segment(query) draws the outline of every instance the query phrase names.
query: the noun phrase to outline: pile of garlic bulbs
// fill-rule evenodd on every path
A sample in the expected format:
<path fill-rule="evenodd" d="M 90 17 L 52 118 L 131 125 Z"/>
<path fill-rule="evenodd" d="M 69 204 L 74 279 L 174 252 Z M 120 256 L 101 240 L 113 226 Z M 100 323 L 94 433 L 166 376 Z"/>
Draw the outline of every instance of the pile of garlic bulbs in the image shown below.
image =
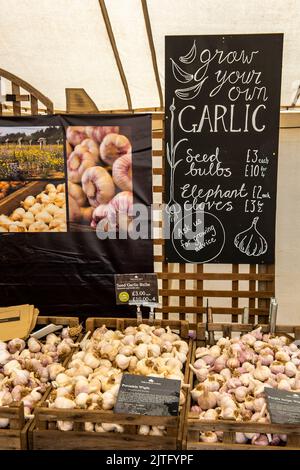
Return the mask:
<path fill-rule="evenodd" d="M 135 327 L 128 327 L 122 332 L 118 330 L 110 330 L 103 326 L 95 330 L 91 338 L 83 342 L 81 350 L 74 354 L 65 372 L 58 374 L 54 383 L 55 389 L 50 395 L 49 408 L 100 410 L 113 410 L 116 401 L 123 373 L 127 373 L 180 380 L 184 387 L 184 375 L 182 371 L 187 358 L 188 350 L 188 344 L 168 328 L 159 328 L 142 324 Z M 85 423 L 85 431 L 105 432 L 110 431 L 123 432 L 124 427 L 111 423 Z M 138 434 L 164 435 L 165 430 L 161 427 L 140 426 Z M 60 430 L 73 430 L 73 421 L 58 421 L 57 426 Z M 185 395 L 182 389 L 180 395 L 180 406 L 185 402 Z"/>
<path fill-rule="evenodd" d="M 21 202 L 21 206 L 14 210 L 10 216 L 0 215 L 0 232 L 67 232 L 66 217 L 65 183 L 56 185 L 49 183 L 41 193 L 36 196 L 28 196 Z"/>
<path fill-rule="evenodd" d="M 219 419 L 265 423 L 270 422 L 264 391 L 267 387 L 300 393 L 300 351 L 295 343 L 288 344 L 289 340 L 286 336 L 275 337 L 269 334 L 263 334 L 260 327 L 238 338 L 220 338 L 215 345 L 210 347 L 201 347 L 196 350 L 196 361 L 190 366 L 198 383 L 191 392 L 193 404 L 191 411 L 198 413 L 201 420 L 215 420 Z M 250 443 L 257 445 L 283 445 L 286 441 L 286 435 L 249 433 L 236 433 L 236 442 L 241 444 Z M 216 442 L 222 439 L 222 432 L 200 433 L 200 440 L 204 442 Z"/>
<path fill-rule="evenodd" d="M 47 336 L 45 342 L 41 342 L 32 337 L 26 342 L 22 339 L 17 338 L 7 342 L 0 341 L 0 406 L 7 406 L 14 402 L 23 402 L 25 417 L 30 417 L 34 406 L 41 400 L 42 396 L 50 382 L 55 379 L 58 374 L 66 369 L 61 365 L 67 355 L 71 353 L 72 348 L 76 346 L 73 340 L 69 335 L 69 328 L 64 328 L 60 335 L 52 333 Z M 9 424 L 9 420 L 0 418 L 0 428 L 6 428 Z"/>

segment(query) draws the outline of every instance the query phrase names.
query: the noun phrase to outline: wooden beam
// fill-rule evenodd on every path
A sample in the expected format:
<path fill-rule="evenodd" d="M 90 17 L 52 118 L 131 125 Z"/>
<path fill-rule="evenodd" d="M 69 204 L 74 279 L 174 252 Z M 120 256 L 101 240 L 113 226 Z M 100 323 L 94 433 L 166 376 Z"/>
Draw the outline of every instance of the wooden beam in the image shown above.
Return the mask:
<path fill-rule="evenodd" d="M 13 109 L 14 115 L 21 115 L 21 107 L 20 102 L 14 101 L 13 104 Z M 18 83 L 16 83 L 12 82 L 12 93 L 15 95 L 19 95 L 20 93 L 20 87 Z"/>
<path fill-rule="evenodd" d="M 160 106 L 162 109 L 164 105 L 162 89 L 159 74 L 156 53 L 153 38 L 151 24 L 148 10 L 147 1 L 148 0 L 141 0 L 146 29 L 148 38 L 149 45 L 151 53 L 153 67 L 157 86 L 159 96 Z"/>
<path fill-rule="evenodd" d="M 30 101 L 30 95 L 28 94 L 7 94 L 2 97 L 4 97 L 6 102 L 13 102 L 26 101 Z"/>
<path fill-rule="evenodd" d="M 116 62 L 120 76 L 124 89 L 127 101 L 129 111 L 133 110 L 132 109 L 132 103 L 129 89 L 128 84 L 123 67 L 117 47 L 114 35 L 109 17 L 105 3 L 105 0 L 98 0 L 102 13 L 103 18 L 106 28 L 108 35 L 113 51 Z"/>

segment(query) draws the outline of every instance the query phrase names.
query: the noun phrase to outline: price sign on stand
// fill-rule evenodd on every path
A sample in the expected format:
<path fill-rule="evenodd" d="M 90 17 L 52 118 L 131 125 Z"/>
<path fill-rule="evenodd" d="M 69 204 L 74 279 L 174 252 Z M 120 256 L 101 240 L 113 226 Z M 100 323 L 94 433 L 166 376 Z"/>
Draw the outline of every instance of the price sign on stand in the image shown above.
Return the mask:
<path fill-rule="evenodd" d="M 116 301 L 117 305 L 127 304 L 134 305 L 142 305 L 145 303 L 158 303 L 158 288 L 157 275 L 153 273 L 137 273 L 133 274 L 115 274 L 115 283 Z"/>
<path fill-rule="evenodd" d="M 180 389 L 180 380 L 166 379 L 154 377 L 140 376 L 128 374 L 124 374 L 121 382 L 116 404 L 114 410 L 117 413 L 122 413 L 148 415 L 157 416 L 177 416 L 178 412 Z"/>
<path fill-rule="evenodd" d="M 270 415 L 272 423 L 281 424 L 300 424 L 300 394 L 298 393 L 288 392 L 280 390 L 269 388 L 265 388 L 265 392 L 268 408 Z"/>

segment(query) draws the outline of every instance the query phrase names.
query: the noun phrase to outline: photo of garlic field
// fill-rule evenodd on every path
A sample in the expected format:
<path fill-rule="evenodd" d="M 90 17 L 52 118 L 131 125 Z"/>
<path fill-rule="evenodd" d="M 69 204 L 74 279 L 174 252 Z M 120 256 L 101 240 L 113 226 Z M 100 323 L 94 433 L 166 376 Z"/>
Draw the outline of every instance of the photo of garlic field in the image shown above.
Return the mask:
<path fill-rule="evenodd" d="M 131 142 L 128 136 L 128 130 L 113 126 L 69 126 L 66 131 L 68 194 L 69 218 L 71 231 L 85 231 L 97 229 L 101 232 L 116 231 L 127 231 L 132 220 L 133 206 L 132 150 Z"/>
<path fill-rule="evenodd" d="M 64 177 L 64 159 L 63 132 L 61 127 L 57 126 L 51 126 L 47 127 L 0 127 L 0 180 L 21 180 L 19 181 L 38 179 L 54 179 Z"/>

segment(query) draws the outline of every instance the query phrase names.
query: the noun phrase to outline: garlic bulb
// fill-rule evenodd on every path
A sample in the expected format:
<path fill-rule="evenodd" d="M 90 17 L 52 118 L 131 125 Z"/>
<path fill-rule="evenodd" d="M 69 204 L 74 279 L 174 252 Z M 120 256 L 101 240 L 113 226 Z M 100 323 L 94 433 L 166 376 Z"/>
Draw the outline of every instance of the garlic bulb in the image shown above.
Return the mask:
<path fill-rule="evenodd" d="M 24 208 L 19 208 L 15 209 L 10 217 L 12 221 L 21 221 L 25 213 L 25 212 Z"/>
<path fill-rule="evenodd" d="M 209 392 L 208 390 L 204 390 L 204 392 L 199 396 L 197 400 L 198 404 L 203 410 L 207 410 L 216 406 L 217 402 L 215 395 L 214 396 L 213 392 Z"/>
<path fill-rule="evenodd" d="M 13 400 L 11 393 L 7 390 L 4 390 L 0 391 L 0 406 L 5 406 L 11 404 Z"/>
<path fill-rule="evenodd" d="M 136 356 L 138 359 L 142 359 L 146 357 L 147 357 L 148 350 L 148 346 L 145 344 L 140 344 L 135 348 L 134 352 Z"/>
<path fill-rule="evenodd" d="M 248 440 L 245 434 L 241 432 L 237 432 L 236 434 L 236 438 L 235 442 L 239 444 L 243 444 L 247 442 Z"/>
<path fill-rule="evenodd" d="M 258 362 L 257 365 L 256 369 L 254 370 L 253 375 L 256 379 L 261 381 L 262 382 L 263 382 L 269 378 L 271 373 L 270 369 L 266 366 L 262 366 L 260 362 Z"/>
<path fill-rule="evenodd" d="M 71 409 L 75 408 L 75 403 L 74 401 L 62 396 L 60 396 L 56 398 L 54 402 L 54 406 L 57 408 L 67 409 Z"/>
<path fill-rule="evenodd" d="M 150 431 L 150 426 L 146 425 L 141 425 L 138 430 L 138 434 L 143 435 L 149 435 Z"/>
<path fill-rule="evenodd" d="M 61 341 L 60 337 L 54 334 L 55 333 L 51 333 L 46 336 L 46 342 L 47 344 L 56 345 Z"/>
<path fill-rule="evenodd" d="M 107 391 L 102 394 L 102 408 L 105 410 L 109 410 L 113 408 L 115 404 L 115 396 L 111 393 L 108 391 Z"/>
<path fill-rule="evenodd" d="M 165 434 L 164 429 L 160 429 L 163 427 L 157 426 L 152 426 L 152 428 L 150 430 L 149 435 L 154 436 L 163 436 Z"/>
<path fill-rule="evenodd" d="M 206 432 L 204 433 L 200 433 L 200 441 L 202 442 L 213 443 L 218 442 L 218 438 L 216 433 L 214 432 Z"/>
<path fill-rule="evenodd" d="M 102 428 L 104 432 L 114 432 L 123 433 L 124 431 L 124 427 L 120 425 L 113 423 L 102 423 Z"/>
<path fill-rule="evenodd" d="M 96 369 L 100 364 L 100 360 L 91 353 L 86 353 L 84 357 L 84 362 L 85 364 L 93 369 Z"/>
<path fill-rule="evenodd" d="M 123 370 L 127 369 L 130 363 L 131 357 L 126 356 L 122 354 L 118 354 L 115 359 L 117 367 L 118 367 Z"/>
<path fill-rule="evenodd" d="M 14 386 L 21 385 L 26 385 L 28 382 L 30 375 L 29 371 L 25 370 L 18 369 L 14 369 L 11 375 L 12 382 Z"/>
<path fill-rule="evenodd" d="M 292 377 L 294 377 L 297 373 L 297 368 L 295 364 L 293 362 L 289 361 L 285 363 L 285 369 L 284 371 L 287 376 L 291 378 Z"/>
<path fill-rule="evenodd" d="M 207 411 L 203 412 L 203 413 L 200 418 L 200 419 L 205 420 L 214 420 L 218 419 L 218 413 L 216 409 L 208 409 Z"/>
<path fill-rule="evenodd" d="M 232 357 L 227 360 L 226 365 L 229 369 L 234 369 L 239 367 L 240 366 L 240 362 L 238 358 L 236 357 Z"/>
<path fill-rule="evenodd" d="M 64 431 L 69 431 L 73 430 L 73 422 L 69 421 L 57 421 L 57 426 L 59 430 Z"/>
<path fill-rule="evenodd" d="M 22 368 L 20 362 L 17 360 L 12 360 L 8 362 L 7 361 L 3 368 L 4 375 L 8 376 L 12 374 L 14 370 L 20 369 Z"/>
<path fill-rule="evenodd" d="M 284 351 L 282 350 L 280 350 L 276 352 L 275 357 L 276 360 L 284 363 L 290 361 L 290 355 Z"/>
<path fill-rule="evenodd" d="M 8 351 L 4 349 L 0 349 L 0 365 L 4 365 L 10 360 L 11 356 L 11 355 Z"/>
<path fill-rule="evenodd" d="M 76 396 L 75 401 L 76 406 L 80 408 L 87 408 L 87 407 L 90 403 L 89 394 L 84 392 L 81 392 Z"/>
<path fill-rule="evenodd" d="M 59 373 L 56 378 L 55 383 L 57 386 L 62 387 L 69 385 L 72 381 L 71 377 L 70 377 L 64 373 Z"/>
<path fill-rule="evenodd" d="M 0 429 L 4 429 L 4 428 L 8 427 L 9 423 L 9 419 L 5 418 L 0 418 Z"/>
<path fill-rule="evenodd" d="M 206 368 L 197 369 L 190 364 L 189 366 L 190 368 L 194 372 L 196 376 L 198 381 L 200 382 L 204 382 L 207 378 L 209 373 L 208 369 Z"/>
<path fill-rule="evenodd" d="M 21 203 L 21 204 L 25 210 L 27 210 L 34 205 L 35 201 L 35 198 L 32 196 L 27 196 L 25 200 L 22 202 Z"/>

